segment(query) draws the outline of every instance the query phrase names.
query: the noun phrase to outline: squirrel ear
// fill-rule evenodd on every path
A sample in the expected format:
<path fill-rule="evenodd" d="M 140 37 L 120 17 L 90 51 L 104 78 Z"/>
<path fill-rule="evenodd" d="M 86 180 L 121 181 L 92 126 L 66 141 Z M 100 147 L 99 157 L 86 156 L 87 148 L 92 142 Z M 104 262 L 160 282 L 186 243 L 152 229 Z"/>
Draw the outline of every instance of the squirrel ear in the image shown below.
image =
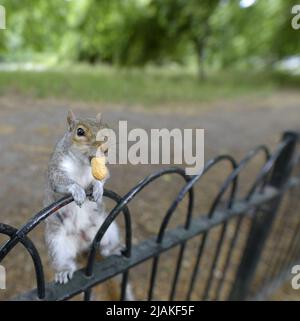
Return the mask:
<path fill-rule="evenodd" d="M 67 117 L 67 121 L 69 126 L 69 129 L 72 130 L 75 124 L 76 118 L 76 117 L 73 111 L 71 110 L 69 110 L 68 113 Z"/>
<path fill-rule="evenodd" d="M 99 113 L 96 115 L 96 119 L 97 123 L 101 124 L 99 123 L 101 123 L 102 115 L 103 114 Z"/>

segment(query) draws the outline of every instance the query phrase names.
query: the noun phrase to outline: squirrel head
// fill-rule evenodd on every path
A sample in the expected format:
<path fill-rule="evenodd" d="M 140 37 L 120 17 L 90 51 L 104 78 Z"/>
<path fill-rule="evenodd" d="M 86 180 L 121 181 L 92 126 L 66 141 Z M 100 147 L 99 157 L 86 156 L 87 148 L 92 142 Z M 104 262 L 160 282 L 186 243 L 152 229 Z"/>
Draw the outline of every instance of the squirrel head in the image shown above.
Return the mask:
<path fill-rule="evenodd" d="M 71 138 L 71 146 L 74 151 L 88 157 L 90 159 L 96 156 L 96 153 L 100 151 L 101 153 L 106 154 L 107 150 L 106 139 L 104 138 L 100 140 L 98 134 L 100 130 L 107 128 L 107 125 L 104 124 L 103 125 L 100 112 L 94 119 L 84 118 L 77 118 L 73 112 L 74 111 L 69 110 L 67 118 L 68 128 L 69 133 Z"/>

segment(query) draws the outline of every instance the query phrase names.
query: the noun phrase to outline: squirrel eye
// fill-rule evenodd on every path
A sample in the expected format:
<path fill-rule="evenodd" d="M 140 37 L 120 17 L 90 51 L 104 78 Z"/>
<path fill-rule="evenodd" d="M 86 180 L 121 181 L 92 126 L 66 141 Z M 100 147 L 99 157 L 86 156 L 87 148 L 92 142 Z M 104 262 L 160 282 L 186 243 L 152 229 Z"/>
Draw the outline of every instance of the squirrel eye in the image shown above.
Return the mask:
<path fill-rule="evenodd" d="M 84 136 L 85 134 L 85 133 L 84 129 L 80 128 L 78 128 L 77 131 L 77 135 L 80 136 Z"/>

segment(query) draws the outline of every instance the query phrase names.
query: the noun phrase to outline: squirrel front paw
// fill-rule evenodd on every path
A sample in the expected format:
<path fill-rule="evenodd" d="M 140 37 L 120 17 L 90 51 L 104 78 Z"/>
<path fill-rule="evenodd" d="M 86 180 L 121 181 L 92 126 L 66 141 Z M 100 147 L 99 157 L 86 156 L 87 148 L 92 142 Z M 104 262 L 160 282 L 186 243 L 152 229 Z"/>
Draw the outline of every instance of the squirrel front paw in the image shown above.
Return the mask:
<path fill-rule="evenodd" d="M 103 194 L 103 183 L 99 181 L 95 181 L 93 185 L 93 191 L 92 195 L 91 200 L 96 202 L 100 202 L 102 198 Z"/>
<path fill-rule="evenodd" d="M 76 204 L 81 207 L 85 201 L 86 199 L 86 193 L 84 189 L 79 185 L 77 184 L 72 184 L 70 188 L 70 192 L 72 195 Z"/>

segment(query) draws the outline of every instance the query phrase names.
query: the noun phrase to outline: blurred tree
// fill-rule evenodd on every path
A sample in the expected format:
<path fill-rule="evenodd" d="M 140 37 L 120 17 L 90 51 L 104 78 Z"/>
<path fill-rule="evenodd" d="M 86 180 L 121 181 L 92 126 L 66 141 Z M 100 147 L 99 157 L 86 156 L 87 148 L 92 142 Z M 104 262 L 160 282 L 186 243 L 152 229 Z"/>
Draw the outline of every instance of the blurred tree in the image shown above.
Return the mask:
<path fill-rule="evenodd" d="M 280 44 L 279 38 L 284 39 L 286 35 L 292 31 L 291 24 L 291 14 L 283 8 L 287 5 L 281 0 L 265 0 L 256 2 L 251 6 L 246 8 L 242 8 L 237 1 L 230 1 L 224 2 L 217 9 L 211 21 L 211 27 L 214 36 L 209 44 L 209 53 L 210 59 L 215 58 L 222 67 L 229 67 L 234 66 L 252 68 L 272 67 L 279 58 L 278 51 L 283 50 L 290 46 L 288 41 Z M 283 29 L 282 21 L 286 21 L 286 30 Z M 289 53 L 297 53 L 296 46 Z M 298 38 L 293 34 L 294 42 Z"/>
<path fill-rule="evenodd" d="M 1 42 L 3 47 L 13 50 L 20 48 L 40 52 L 52 50 L 60 45 L 61 39 L 60 35 L 65 31 L 65 22 L 68 11 L 67 2 L 59 0 L 44 1 L 42 0 L 24 0 L 21 2 L 17 0 L 3 0 L 2 2 L 6 9 L 7 17 L 7 23 L 8 27 L 3 33 L 3 37 Z"/>
<path fill-rule="evenodd" d="M 200 78 L 204 79 L 204 63 L 205 51 L 208 39 L 211 34 L 210 19 L 220 2 L 219 0 L 192 0 L 188 1 L 180 0 L 154 0 L 149 4 L 156 9 L 159 24 L 163 27 L 168 37 L 172 39 L 172 41 L 176 43 L 181 37 L 187 37 L 193 43 L 200 67 L 199 72 Z"/>
<path fill-rule="evenodd" d="M 29 60 L 37 53 L 54 55 L 57 60 L 82 61 L 92 64 L 102 62 L 127 66 L 140 66 L 150 62 L 160 64 L 174 61 L 184 64 L 191 56 L 197 57 L 200 78 L 204 77 L 204 65 L 224 67 L 231 66 L 273 66 L 276 61 L 291 55 L 299 55 L 300 44 L 298 31 L 293 30 L 291 26 L 291 10 L 295 0 L 272 0 L 256 1 L 249 7 L 243 8 L 238 0 L 79 0 L 69 1 L 53 0 L 49 1 L 39 0 L 2 0 L 1 3 L 6 7 L 8 28 L 0 34 L 0 58 L 12 60 L 16 59 Z"/>
<path fill-rule="evenodd" d="M 142 65 L 148 62 L 161 62 L 167 57 L 177 59 L 178 55 L 177 52 L 182 48 L 177 41 L 169 37 L 169 32 L 168 27 L 159 23 L 159 17 L 155 8 L 147 3 L 135 0 L 88 0 L 89 4 L 84 16 L 76 28 L 76 33 L 80 35 L 81 41 L 78 54 L 78 59 L 91 62 L 103 61 L 125 65 Z"/>

